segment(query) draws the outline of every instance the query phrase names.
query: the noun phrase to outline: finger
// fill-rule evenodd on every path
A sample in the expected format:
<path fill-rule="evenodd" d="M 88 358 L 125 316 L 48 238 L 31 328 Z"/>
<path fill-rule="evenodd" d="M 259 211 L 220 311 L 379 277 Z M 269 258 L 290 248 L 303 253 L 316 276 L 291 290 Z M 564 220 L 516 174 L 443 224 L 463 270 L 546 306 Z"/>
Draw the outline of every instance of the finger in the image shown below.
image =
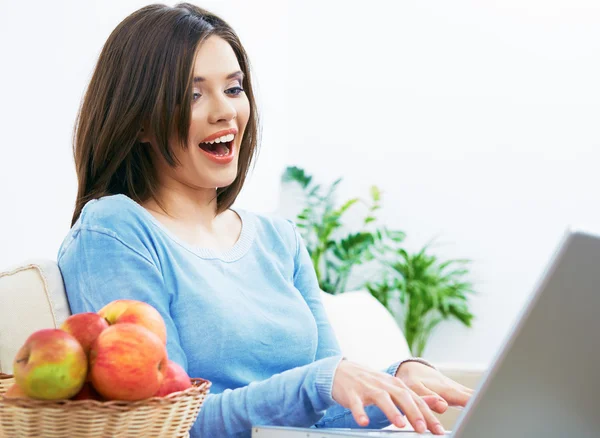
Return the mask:
<path fill-rule="evenodd" d="M 472 396 L 473 395 L 458 388 L 452 387 L 446 387 L 438 394 L 445 399 L 449 406 L 456 406 L 465 407 Z"/>
<path fill-rule="evenodd" d="M 438 413 L 444 413 L 448 408 L 448 403 L 439 395 L 433 391 L 426 387 L 422 383 L 418 383 L 412 388 L 414 392 L 421 396 L 426 403 L 429 407 L 429 408 Z"/>
<path fill-rule="evenodd" d="M 366 427 L 369 423 L 369 419 L 364 408 L 363 402 L 358 394 L 355 393 L 349 397 L 349 407 L 355 420 L 358 425 L 362 427 Z"/>
<path fill-rule="evenodd" d="M 421 411 L 418 407 L 412 395 L 414 393 L 408 389 L 402 389 L 396 388 L 393 392 L 393 396 L 396 403 L 404 413 L 406 417 L 416 432 L 423 433 L 427 430 L 425 419 Z M 415 394 L 416 398 L 420 397 Z"/>
<path fill-rule="evenodd" d="M 468 387 L 461 385 L 460 384 L 460 389 L 464 392 L 465 392 L 471 395 L 474 393 L 474 390 Z"/>
<path fill-rule="evenodd" d="M 433 411 L 440 414 L 444 413 L 448 408 L 448 403 L 440 397 L 436 395 L 426 395 L 421 397 L 429 407 Z"/>
<path fill-rule="evenodd" d="M 432 433 L 442 435 L 445 433 L 444 429 L 440 422 L 423 399 L 415 393 L 413 393 L 413 397 L 418 408 L 421 412 L 427 425 L 427 427 Z"/>
<path fill-rule="evenodd" d="M 388 391 L 381 389 L 375 389 L 370 396 L 371 402 L 377 405 L 386 416 L 392 424 L 402 429 L 406 424 L 402 414 L 397 407 Z"/>

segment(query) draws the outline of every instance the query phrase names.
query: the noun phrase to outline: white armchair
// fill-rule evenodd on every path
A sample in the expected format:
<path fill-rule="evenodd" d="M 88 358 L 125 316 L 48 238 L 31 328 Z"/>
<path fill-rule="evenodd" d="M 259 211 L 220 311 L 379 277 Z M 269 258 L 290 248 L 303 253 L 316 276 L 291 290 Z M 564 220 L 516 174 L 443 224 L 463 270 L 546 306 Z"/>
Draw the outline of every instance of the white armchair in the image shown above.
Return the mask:
<path fill-rule="evenodd" d="M 38 330 L 46 328 L 57 328 L 69 316 L 70 312 L 61 274 L 56 262 L 49 260 L 32 260 L 0 273 L 0 373 L 12 374 L 12 365 L 14 357 L 29 335 Z"/>
<path fill-rule="evenodd" d="M 393 363 L 397 361 L 410 356 L 410 351 L 405 338 L 392 316 L 382 304 L 366 291 L 356 291 L 335 295 L 322 292 L 322 300 L 327 314 L 338 339 L 343 355 L 349 359 L 375 369 L 383 370 Z"/>

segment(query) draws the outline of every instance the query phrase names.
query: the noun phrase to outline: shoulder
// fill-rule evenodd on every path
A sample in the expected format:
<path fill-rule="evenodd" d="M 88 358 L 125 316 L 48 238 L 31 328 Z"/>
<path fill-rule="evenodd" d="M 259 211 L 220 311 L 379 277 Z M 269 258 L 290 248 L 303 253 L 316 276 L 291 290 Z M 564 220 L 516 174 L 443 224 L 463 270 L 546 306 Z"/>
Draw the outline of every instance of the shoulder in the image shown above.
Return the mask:
<path fill-rule="evenodd" d="M 113 195 L 89 201 L 82 210 L 80 217 L 73 228 L 103 231 L 118 231 L 124 228 L 139 227 L 147 227 L 149 221 L 148 217 L 149 213 L 144 210 L 140 205 L 125 195 Z"/>
<path fill-rule="evenodd" d="M 262 214 L 250 212 L 243 210 L 237 210 L 245 221 L 252 222 L 252 226 L 256 229 L 256 238 L 269 247 L 274 247 L 284 249 L 288 252 L 295 254 L 298 248 L 298 236 L 295 224 L 291 221 L 275 214 Z"/>
<path fill-rule="evenodd" d="M 59 258 L 64 251 L 74 240 L 83 235 L 106 236 L 131 246 L 147 246 L 142 244 L 154 233 L 151 216 L 144 208 L 131 199 L 124 195 L 112 195 L 89 201 L 84 207 L 79 218 L 65 238 L 59 250 Z"/>

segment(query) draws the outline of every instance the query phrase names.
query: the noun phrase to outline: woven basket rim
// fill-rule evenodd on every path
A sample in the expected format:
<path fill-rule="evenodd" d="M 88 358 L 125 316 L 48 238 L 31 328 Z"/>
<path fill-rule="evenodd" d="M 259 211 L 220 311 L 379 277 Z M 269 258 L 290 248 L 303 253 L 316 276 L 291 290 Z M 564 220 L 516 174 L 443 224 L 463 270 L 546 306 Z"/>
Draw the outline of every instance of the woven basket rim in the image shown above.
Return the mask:
<path fill-rule="evenodd" d="M 134 401 L 112 400 L 108 401 L 88 400 L 42 400 L 26 398 L 7 398 L 0 394 L 0 403 L 35 408 L 75 408 L 112 407 L 126 409 L 133 409 L 151 404 L 173 404 L 184 398 L 193 397 L 202 393 L 209 393 L 212 382 L 202 378 L 191 378 L 192 386 L 185 390 L 172 393 L 162 397 L 152 397 L 141 400 Z M 0 380 L 14 379 L 13 375 L 0 373 Z"/>

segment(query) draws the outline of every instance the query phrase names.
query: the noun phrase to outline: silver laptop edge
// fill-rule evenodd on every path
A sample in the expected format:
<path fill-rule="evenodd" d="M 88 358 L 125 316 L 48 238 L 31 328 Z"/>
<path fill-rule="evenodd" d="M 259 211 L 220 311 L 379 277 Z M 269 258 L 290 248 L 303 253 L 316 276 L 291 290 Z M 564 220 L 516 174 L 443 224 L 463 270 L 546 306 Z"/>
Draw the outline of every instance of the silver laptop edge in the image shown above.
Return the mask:
<path fill-rule="evenodd" d="M 532 311 L 538 301 L 551 278 L 568 247 L 569 241 L 577 234 L 568 229 L 561 238 L 557 247 L 554 251 L 537 281 L 532 293 L 515 319 L 513 325 L 504 339 L 498 351 L 491 361 L 491 365 L 482 377 L 467 407 L 463 410 L 458 418 L 453 431 L 453 436 L 458 436 L 465 427 L 473 411 L 473 407 L 480 401 L 503 362 Z"/>
<path fill-rule="evenodd" d="M 452 434 L 456 438 L 542 437 L 547 438 L 600 438 L 600 416 L 597 412 L 597 401 L 600 390 L 600 343 L 598 339 L 600 332 L 600 237 L 589 233 L 569 230 L 554 253 L 497 354 L 466 409 L 462 413 Z"/>

